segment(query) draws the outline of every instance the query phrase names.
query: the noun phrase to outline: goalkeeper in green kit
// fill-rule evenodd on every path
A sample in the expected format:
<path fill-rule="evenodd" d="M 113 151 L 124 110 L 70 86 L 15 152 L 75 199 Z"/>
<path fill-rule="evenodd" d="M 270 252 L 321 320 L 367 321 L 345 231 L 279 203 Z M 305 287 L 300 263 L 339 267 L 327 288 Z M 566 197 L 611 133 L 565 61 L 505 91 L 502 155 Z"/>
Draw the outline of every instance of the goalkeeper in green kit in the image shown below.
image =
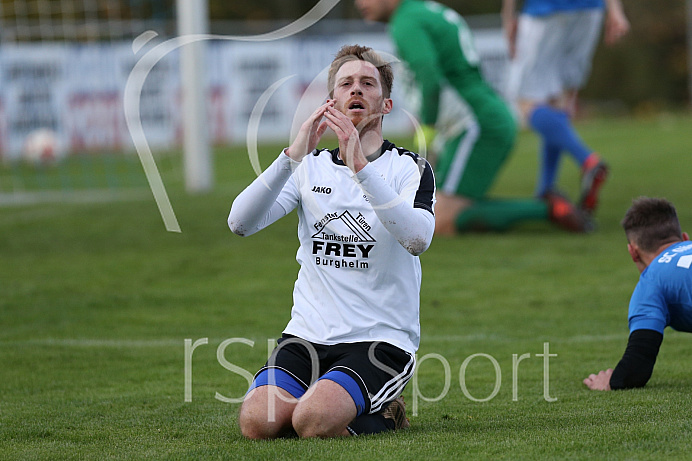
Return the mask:
<path fill-rule="evenodd" d="M 435 233 L 448 235 L 468 231 L 505 231 L 518 222 L 549 220 L 566 230 L 574 232 L 587 232 L 594 228 L 590 218 L 559 193 L 551 191 L 540 198 L 512 199 L 488 199 L 488 192 L 513 148 L 517 130 L 516 122 L 506 103 L 482 77 L 479 67 L 479 57 L 474 45 L 471 32 L 463 19 L 456 11 L 433 1 L 403 0 L 354 0 L 365 20 L 389 23 L 389 31 L 401 59 L 412 77 L 418 114 L 431 162 L 434 166 L 437 186 L 436 222 Z"/>

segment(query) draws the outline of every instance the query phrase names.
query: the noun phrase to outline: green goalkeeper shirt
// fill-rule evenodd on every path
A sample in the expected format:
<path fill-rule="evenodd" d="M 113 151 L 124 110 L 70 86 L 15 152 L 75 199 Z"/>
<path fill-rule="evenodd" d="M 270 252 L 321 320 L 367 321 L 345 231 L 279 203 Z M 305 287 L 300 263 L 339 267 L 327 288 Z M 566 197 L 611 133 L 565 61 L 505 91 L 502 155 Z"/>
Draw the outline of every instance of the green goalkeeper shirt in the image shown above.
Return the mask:
<path fill-rule="evenodd" d="M 485 81 L 479 69 L 479 56 L 474 45 L 471 32 L 463 18 L 455 11 L 445 6 L 432 1 L 402 0 L 399 6 L 390 19 L 389 31 L 399 55 L 412 74 L 420 94 L 420 110 L 419 117 L 422 124 L 435 125 L 440 111 L 440 96 L 445 86 L 451 87 L 462 99 L 482 126 L 497 119 L 498 115 L 511 117 L 505 104 L 497 94 Z"/>

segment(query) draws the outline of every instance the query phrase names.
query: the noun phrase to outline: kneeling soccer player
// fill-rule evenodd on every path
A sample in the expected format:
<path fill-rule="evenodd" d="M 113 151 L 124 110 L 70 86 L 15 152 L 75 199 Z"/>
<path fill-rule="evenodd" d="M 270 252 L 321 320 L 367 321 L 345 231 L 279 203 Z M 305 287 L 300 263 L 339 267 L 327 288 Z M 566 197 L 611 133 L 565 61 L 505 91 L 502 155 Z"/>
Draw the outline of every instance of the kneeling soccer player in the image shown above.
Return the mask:
<path fill-rule="evenodd" d="M 420 339 L 419 315 L 421 268 L 418 256 L 430 246 L 434 229 L 435 184 L 431 167 L 424 159 L 383 139 L 381 118 L 392 110 L 391 90 L 394 77 L 390 65 L 370 48 L 354 45 L 341 48 L 331 65 L 328 76 L 329 98 L 303 124 L 293 143 L 251 184 L 234 200 L 227 222 L 233 232 L 242 236 L 255 233 L 296 209 L 299 217 L 298 232 L 300 244 L 297 254 L 300 269 L 294 289 L 291 319 L 266 365 L 257 373 L 240 409 L 239 423 L 242 434 L 249 438 L 275 438 L 296 432 L 299 437 L 328 437 L 375 433 L 409 426 L 401 393 L 415 370 L 415 355 Z M 327 127 L 336 134 L 339 146 L 336 150 L 315 149 Z"/>

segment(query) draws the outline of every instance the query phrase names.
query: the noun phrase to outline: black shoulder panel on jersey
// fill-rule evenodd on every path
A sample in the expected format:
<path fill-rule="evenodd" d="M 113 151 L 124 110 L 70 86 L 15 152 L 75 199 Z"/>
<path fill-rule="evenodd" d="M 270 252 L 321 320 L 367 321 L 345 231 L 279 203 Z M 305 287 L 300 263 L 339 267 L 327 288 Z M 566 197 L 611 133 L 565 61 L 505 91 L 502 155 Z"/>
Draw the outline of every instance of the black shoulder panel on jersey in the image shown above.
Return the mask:
<path fill-rule="evenodd" d="M 381 153 L 385 152 L 389 150 L 395 149 L 395 148 L 399 150 L 400 151 L 405 149 L 398 148 L 391 142 L 385 139 L 381 147 Z"/>
<path fill-rule="evenodd" d="M 406 149 L 397 146 L 385 139 L 382 149 L 383 151 L 396 149 L 399 155 L 405 155 L 412 159 L 419 169 L 421 176 L 419 187 L 414 200 L 414 207 L 424 209 L 434 214 L 433 209 L 433 203 L 435 191 L 435 181 L 433 171 L 429 162 L 421 156 Z"/>
<path fill-rule="evenodd" d="M 338 147 L 333 150 L 329 151 L 331 155 L 332 159 L 332 160 L 336 165 L 345 166 L 345 163 L 340 159 L 339 154 L 339 149 Z"/>
<path fill-rule="evenodd" d="M 614 370 L 610 380 L 610 386 L 612 390 L 642 387 L 645 386 L 652 374 L 656 359 L 663 339 L 663 335 L 657 331 L 646 329 L 634 330 L 629 337 L 628 343 L 624 355 Z"/>
<path fill-rule="evenodd" d="M 421 175 L 421 181 L 414 202 L 414 207 L 422 208 L 433 214 L 433 203 L 435 192 L 435 179 L 431 165 L 426 160 L 419 157 L 423 164 Z"/>
<path fill-rule="evenodd" d="M 333 150 L 325 149 L 327 148 L 319 149 L 319 148 L 312 151 L 312 155 L 316 156 L 316 157 L 322 154 L 329 154 L 332 160 L 336 165 L 345 166 L 345 164 L 338 156 L 339 149 L 338 147 Z"/>

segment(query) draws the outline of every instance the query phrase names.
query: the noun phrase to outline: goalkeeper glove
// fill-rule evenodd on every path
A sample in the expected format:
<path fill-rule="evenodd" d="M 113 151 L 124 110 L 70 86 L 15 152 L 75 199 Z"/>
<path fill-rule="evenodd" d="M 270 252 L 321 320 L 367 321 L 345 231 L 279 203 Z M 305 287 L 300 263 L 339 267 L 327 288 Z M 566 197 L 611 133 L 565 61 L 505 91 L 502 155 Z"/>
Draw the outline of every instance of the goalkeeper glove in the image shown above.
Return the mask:
<path fill-rule="evenodd" d="M 417 149 L 419 154 L 423 155 L 427 154 L 431 154 L 434 139 L 436 135 L 436 129 L 431 125 L 420 125 L 416 131 L 416 135 Z"/>

